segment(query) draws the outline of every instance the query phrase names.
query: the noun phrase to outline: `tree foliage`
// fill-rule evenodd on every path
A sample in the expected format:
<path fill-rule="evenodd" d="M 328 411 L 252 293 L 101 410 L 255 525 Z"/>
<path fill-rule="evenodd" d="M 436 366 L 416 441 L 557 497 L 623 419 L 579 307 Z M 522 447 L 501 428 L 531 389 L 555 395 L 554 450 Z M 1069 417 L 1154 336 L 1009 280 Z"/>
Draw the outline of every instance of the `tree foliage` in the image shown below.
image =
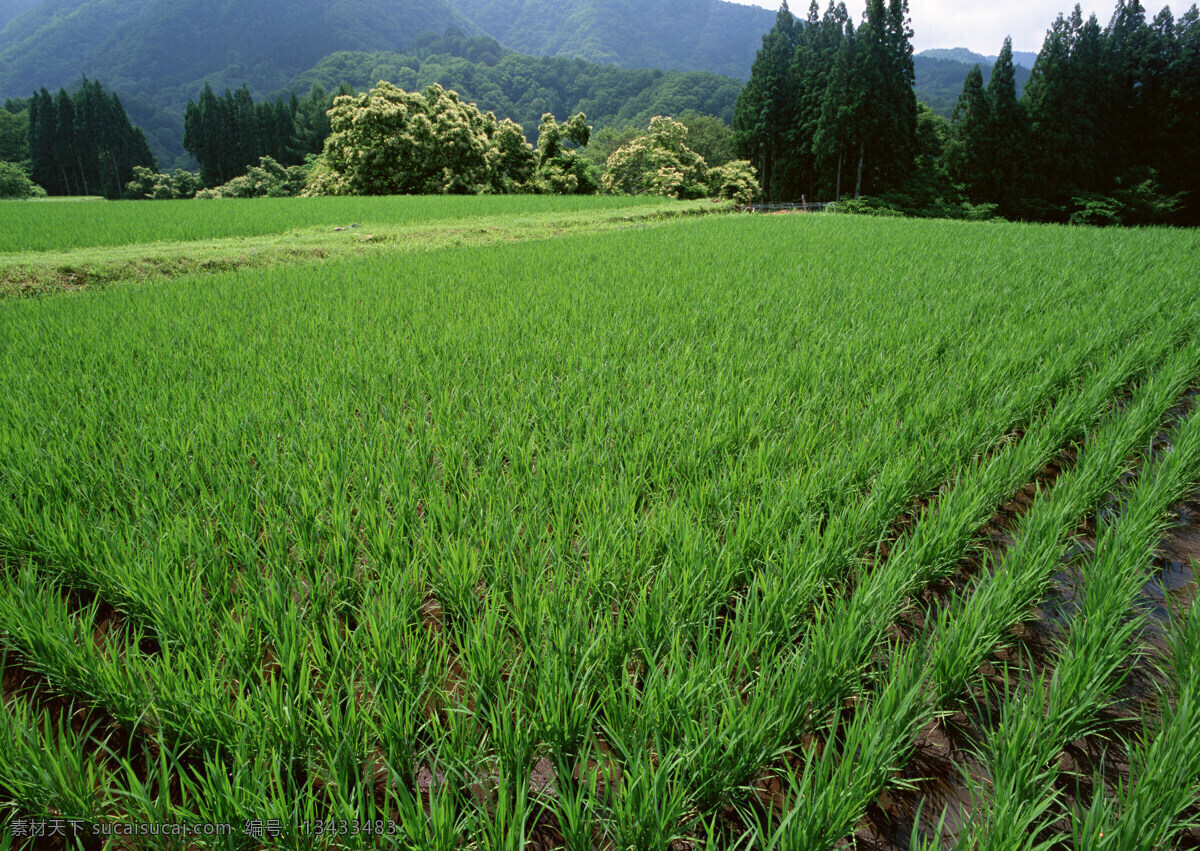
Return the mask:
<path fill-rule="evenodd" d="M 277 197 L 291 197 L 299 195 L 304 191 L 308 174 L 311 169 L 310 164 L 285 167 L 269 156 L 262 156 L 258 164 L 249 168 L 245 174 L 235 178 L 221 186 L 199 190 L 194 196 L 199 199 Z"/>
<path fill-rule="evenodd" d="M 264 156 L 279 160 L 291 161 L 294 157 L 295 117 L 299 107 L 298 100 L 286 105 L 280 97 L 272 103 L 255 103 L 246 84 L 233 92 L 226 88 L 223 97 L 218 97 L 206 82 L 198 103 L 189 101 L 185 114 L 184 148 L 199 162 L 201 180 L 206 187 L 222 184 L 246 173 L 248 167 Z"/>
<path fill-rule="evenodd" d="M 294 90 L 302 94 L 315 79 L 296 84 L 292 80 L 335 52 L 428 51 L 426 41 L 450 30 L 462 44 L 434 48 L 486 69 L 514 50 L 570 65 L 577 58 L 586 67 L 627 71 L 626 77 L 652 77 L 651 68 L 707 72 L 733 85 L 729 106 L 747 75 L 761 35 L 771 26 L 770 11 L 716 0 L 326 0 L 295 0 L 282 15 L 278 4 L 267 0 L 243 0 L 237 3 L 196 0 L 46 0 L 0 33 L 0 97 L 73 85 L 83 71 L 121 93 L 131 117 L 146 132 L 158 159 L 169 166 L 185 155 L 181 143 L 185 105 L 209 82 L 218 94 L 246 83 L 257 100 Z M 541 114 L 585 111 L 602 127 L 629 96 L 618 93 L 614 106 L 607 95 L 616 88 L 598 78 L 595 103 L 533 102 L 558 89 L 556 77 L 535 71 L 527 105 L 519 117 L 466 74 L 408 80 L 366 68 L 365 78 L 350 81 L 363 90 L 383 78 L 413 92 L 437 82 L 498 115 L 515 118 L 531 139 Z M 692 107 L 710 112 L 697 85 L 688 82 L 698 101 L 641 105 L 636 114 L 620 117 L 645 123 L 651 115 Z M 522 101 L 522 88 L 508 87 L 506 99 Z M 320 81 L 331 91 L 344 77 Z M 673 91 L 671 98 L 690 97 L 689 91 Z"/>
<path fill-rule="evenodd" d="M 201 187 L 199 178 L 193 173 L 178 168 L 170 174 L 158 173 L 148 167 L 138 166 L 133 169 L 133 178 L 125 187 L 125 198 L 132 200 L 169 200 L 186 199 L 194 197 Z"/>
<path fill-rule="evenodd" d="M 758 165 L 763 195 L 772 202 L 840 195 L 851 187 L 854 194 L 887 192 L 901 184 L 916 152 L 917 108 L 913 90 L 914 74 L 907 0 L 869 0 L 862 23 L 856 30 L 844 3 L 831 4 L 822 16 L 814 0 L 804 21 L 797 21 L 784 1 L 779 11 L 775 27 L 765 36 L 749 81 L 737 101 L 733 126 L 739 154 Z"/>
<path fill-rule="evenodd" d="M 23 167 L 14 162 L 0 161 L 0 198 L 7 199 L 21 199 L 42 196 L 46 194 L 44 190 L 32 181 Z"/>
<path fill-rule="evenodd" d="M 0 110 L 0 161 L 15 162 L 22 162 L 29 159 L 28 139 L 29 119 L 29 113 L 27 108 L 19 111 Z"/>
<path fill-rule="evenodd" d="M 499 120 L 460 98 L 457 92 L 433 85 L 416 94 L 382 81 L 365 94 L 337 96 L 329 114 L 332 131 L 307 183 L 309 194 L 468 194 L 542 191 L 564 193 L 594 191 L 594 183 L 578 150 L 587 144 L 591 131 L 584 114 L 576 114 L 560 125 L 550 113 L 543 116 L 537 151 L 526 141 L 520 127 L 509 119 Z"/>
<path fill-rule="evenodd" d="M 612 153 L 608 158 L 602 184 L 606 192 L 659 195 L 682 199 L 719 195 L 748 203 L 756 193 L 755 172 L 748 161 L 731 161 L 711 170 L 704 158 L 687 146 L 688 126 L 668 117 L 657 116 L 652 119 L 647 133 L 635 138 Z"/>
<path fill-rule="evenodd" d="M 463 99 L 477 104 L 481 110 L 516 120 L 529 140 L 535 140 L 542 115 L 548 112 L 560 117 L 584 111 L 595 129 L 633 125 L 644 128 L 655 114 L 677 115 L 689 109 L 730 121 L 742 82 L 715 73 L 628 69 L 565 58 L 525 56 L 508 51 L 492 39 L 449 36 L 420 43 L 409 52 L 335 53 L 291 81 L 291 87 L 302 91 L 317 83 L 330 88 L 344 81 L 363 91 L 379 80 L 387 80 L 408 91 L 419 91 L 434 83 L 458 92 Z"/>
<path fill-rule="evenodd" d="M 133 178 L 133 169 L 140 165 L 156 170 L 156 162 L 140 129 L 132 125 L 118 96 L 110 93 L 97 81 L 84 78 L 79 89 L 72 95 L 61 89 L 55 98 L 44 87 L 30 100 L 28 142 L 33 180 L 53 195 L 81 195 L 102 194 L 110 198 L 122 198 L 124 186 Z"/>
<path fill-rule="evenodd" d="M 579 151 L 588 145 L 591 135 L 591 128 L 584 113 L 577 113 L 560 125 L 551 113 L 546 113 L 542 118 L 539 130 L 537 149 L 538 171 L 538 190 L 547 194 L 592 194 L 599 188 L 598 184 L 589 167 L 589 162 Z"/>
<path fill-rule="evenodd" d="M 1194 6 L 1176 22 L 1168 7 L 1149 21 L 1138 0 L 1120 0 L 1107 27 L 1102 28 L 1094 15 L 1085 20 L 1078 4 L 1069 15 L 1059 15 L 1050 27 L 1022 98 L 1017 99 L 1005 68 L 1011 57 L 1011 44 L 1006 41 L 986 96 L 993 118 L 979 136 L 971 121 L 956 121 L 956 144 L 975 151 L 975 163 L 958 174 L 972 194 L 997 203 L 1003 215 L 1094 224 L 1200 223 L 1200 106 L 1200 14 Z"/>

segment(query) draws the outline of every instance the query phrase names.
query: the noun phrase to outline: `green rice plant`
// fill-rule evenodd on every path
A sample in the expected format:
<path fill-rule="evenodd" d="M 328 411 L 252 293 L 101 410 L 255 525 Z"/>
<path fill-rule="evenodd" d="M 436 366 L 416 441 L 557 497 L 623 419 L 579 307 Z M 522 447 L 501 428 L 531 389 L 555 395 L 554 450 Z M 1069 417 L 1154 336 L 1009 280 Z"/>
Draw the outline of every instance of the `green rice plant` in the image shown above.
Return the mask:
<path fill-rule="evenodd" d="M 601 825 L 602 832 L 616 847 L 641 851 L 664 848 L 683 836 L 694 816 L 678 754 L 654 752 L 640 749 L 625 751 L 619 749 L 624 767 L 620 781 L 606 783 L 606 793 L 599 804 L 607 811 Z"/>
<path fill-rule="evenodd" d="M 13 202 L 0 202 L 7 226 L 0 242 L 0 252 L 36 251 L 93 246 L 205 239 L 217 237 L 262 235 L 303 228 L 347 226 L 353 223 L 366 227 L 399 222 L 412 223 L 443 219 L 469 219 L 503 214 L 516 215 L 655 205 L 655 199 L 601 196 L 426 197 L 408 196 L 385 198 L 336 198 L 215 200 L 210 202 L 162 201 L 150 206 L 121 201 L 95 205 L 44 204 L 23 206 Z"/>
<path fill-rule="evenodd" d="M 919 647 L 897 650 L 886 682 L 870 702 L 859 702 L 847 722 L 838 713 L 822 746 L 809 746 L 804 753 L 804 770 L 799 774 L 784 777 L 790 808 L 777 825 L 772 810 L 765 822 L 752 817 L 753 847 L 783 851 L 787 849 L 830 848 L 857 825 L 867 806 L 878 798 L 879 790 L 891 779 L 894 769 L 902 762 L 915 733 L 928 716 Z"/>
<path fill-rule="evenodd" d="M 571 630 L 576 621 L 565 620 L 547 630 L 550 634 L 546 644 L 534 647 L 530 652 L 531 671 L 528 684 L 527 704 L 538 738 L 562 765 L 572 765 L 588 742 L 595 727 L 597 707 L 595 698 L 599 687 L 597 671 L 601 662 L 601 638 Z"/>
<path fill-rule="evenodd" d="M 993 638 L 1019 619 L 1029 607 L 1044 595 L 1065 552 L 1065 538 L 1082 515 L 1096 506 L 1104 494 L 1114 489 L 1126 467 L 1126 458 L 1149 439 L 1166 411 L 1194 376 L 1200 344 L 1193 344 L 1177 353 L 1160 373 L 1141 386 L 1125 411 L 1114 414 L 1085 444 L 1075 467 L 1061 476 L 1046 499 L 1037 501 L 1022 521 L 1015 545 L 1005 552 L 1003 566 L 981 574 L 967 596 L 939 611 L 931 628 L 938 637 L 938 649 L 932 660 L 934 676 L 941 698 L 947 700 L 960 693 L 982 660 L 993 648 Z"/>
<path fill-rule="evenodd" d="M 257 847 L 260 841 L 240 830 L 248 821 L 277 822 L 284 832 L 278 839 L 282 848 L 314 847 L 312 826 L 324 822 L 328 809 L 320 806 L 307 783 L 305 767 L 290 754 L 254 738 L 248 729 L 224 754 L 204 753 L 195 767 L 185 767 L 180 754 L 171 768 L 178 779 L 183 805 L 175 811 L 176 819 L 193 818 L 198 821 L 236 826 L 232 835 L 208 840 L 215 847 L 233 850 Z M 130 784 L 134 802 L 145 801 L 136 784 Z M 142 803 L 143 811 L 153 806 Z"/>
<path fill-rule="evenodd" d="M 1023 521 L 1003 568 L 982 576 L 962 606 L 950 605 L 937 614 L 929 637 L 912 656 L 900 656 L 899 672 L 883 678 L 881 688 L 890 690 L 895 682 L 915 681 L 922 698 L 911 706 L 901 704 L 896 716 L 875 718 L 871 724 L 898 737 L 894 750 L 866 752 L 874 758 L 864 763 L 858 750 L 854 760 L 837 760 L 838 770 L 866 779 L 867 785 L 855 794 L 854 781 L 827 781 L 822 769 L 832 759 L 823 751 L 819 760 L 810 757 L 793 792 L 806 808 L 789 829 L 789 835 L 806 837 L 799 847 L 828 847 L 856 824 L 868 804 L 874 800 L 921 726 L 959 694 L 969 676 L 1000 641 L 1004 631 L 1031 605 L 1066 551 L 1064 540 L 1079 518 L 1119 479 L 1125 457 L 1147 438 L 1196 369 L 1196 345 L 1178 352 L 1160 373 L 1136 391 L 1128 410 L 1111 414 L 1082 449 L 1076 466 L 1063 474 L 1047 496 L 1035 502 Z M 815 679 L 826 701 L 847 689 L 848 666 L 857 664 L 862 671 L 872 660 L 847 649 L 871 622 L 866 614 L 860 619 L 842 617 L 819 622 L 832 624 L 819 642 L 803 651 L 799 666 L 825 672 Z M 1015 589 L 1004 605 L 994 605 L 997 599 L 985 589 L 1011 587 Z M 878 601 L 865 596 L 864 612 L 878 611 Z"/>
<path fill-rule="evenodd" d="M 591 851 L 599 834 L 601 821 L 599 813 L 601 796 L 600 787 L 602 768 L 599 764 L 592 766 L 592 760 L 598 755 L 591 742 L 584 742 L 573 759 L 558 751 L 551 751 L 555 773 L 552 801 L 547 803 L 557 822 L 565 847 L 570 851 Z"/>
<path fill-rule="evenodd" d="M 1101 414 L 1114 377 L 1126 374 L 1128 360 L 1143 358 L 1144 353 L 1134 348 L 1095 383 L 1035 425 L 1017 447 L 1006 447 L 986 463 L 965 471 L 914 528 L 893 545 L 885 569 L 872 572 L 850 598 L 837 598 L 821 609 L 796 658 L 801 666 L 793 681 L 803 684 L 804 693 L 789 697 L 787 704 L 796 707 L 795 722 L 804 724 L 824 717 L 838 702 L 861 691 L 870 672 L 873 655 L 884 646 L 888 628 L 911 596 L 927 583 L 945 575 L 945 571 L 963 557 L 972 538 L 994 509 L 1039 468 L 1068 432 L 1073 419 L 1076 428 Z"/>
<path fill-rule="evenodd" d="M 57 817 L 99 822 L 104 819 L 109 800 L 108 779 L 95 758 L 89 757 L 87 753 L 102 754 L 107 752 L 108 736 L 102 738 L 96 721 L 76 733 L 68 720 L 74 715 L 73 706 L 54 723 L 49 716 L 38 712 L 24 699 L 14 696 L 5 702 L 4 712 L 0 714 L 0 786 L 5 796 L 4 806 L 35 817 L 53 814 Z"/>
<path fill-rule="evenodd" d="M 872 706 L 894 677 L 886 631 L 917 591 L 970 552 L 980 522 L 1067 443 L 1086 439 L 1129 381 L 1155 375 L 1200 319 L 1183 238 L 1150 231 L 1104 235 L 1029 227 L 973 228 L 951 223 L 703 218 L 654 228 L 450 252 L 418 252 L 217 274 L 45 300 L 0 301 L 0 482 L 0 558 L 29 569 L 0 571 L 0 640 L 32 657 L 47 680 L 126 723 L 150 726 L 188 779 L 187 809 L 211 815 L 269 811 L 298 824 L 335 813 L 402 813 L 403 847 L 451 847 L 463 836 L 516 836 L 547 807 L 582 845 L 592 829 L 648 848 L 672 835 L 709 836 L 717 808 L 745 800 L 746 787 L 803 733 L 821 733 L 848 697 Z M 66 587 L 94 591 L 120 609 L 128 629 L 110 657 L 91 644 L 92 621 L 57 602 Z M 821 790 L 821 812 L 841 824 L 898 752 L 862 727 L 871 761 L 828 770 L 863 774 L 849 802 Z M 931 689 L 951 691 L 957 641 L 973 655 L 995 646 L 1006 624 L 983 615 L 930 649 L 945 668 Z M 1054 546 L 1027 544 L 1027 579 L 991 596 L 1014 612 L 1035 593 Z M 1028 533 L 1056 538 L 1094 489 L 1078 485 Z M 555 765 L 564 799 L 521 783 L 541 755 Z M 892 525 L 920 497 L 934 505 L 893 542 Z M 372 207 L 415 219 L 437 207 Z M 1119 466 L 1102 451 L 1092 486 Z M 597 736 L 617 753 L 599 758 Z"/>
<path fill-rule="evenodd" d="M 1033 834 L 1056 798 L 1054 759 L 1064 745 L 1095 731 L 1098 713 L 1105 708 L 1124 679 L 1133 640 L 1139 633 L 1146 616 L 1129 614 L 1150 568 L 1152 551 L 1165 530 L 1168 508 L 1195 490 L 1200 463 L 1200 417 L 1193 415 L 1172 434 L 1172 451 L 1160 462 L 1147 459 L 1116 520 L 1102 526 L 1094 557 L 1085 563 L 1080 580 L 1084 593 L 1081 609 L 1071 618 L 1052 677 L 1019 701 L 1005 704 L 1000 724 L 984 743 L 984 762 L 990 779 L 990 797 L 976 780 L 972 790 L 989 803 L 978 811 L 965 842 L 972 847 L 1017 847 L 1018 838 Z"/>
<path fill-rule="evenodd" d="M 1158 719 L 1143 726 L 1142 734 L 1129 744 L 1129 781 L 1118 784 L 1112 796 L 1097 793 L 1087 809 L 1072 813 L 1072 835 L 1078 847 L 1089 849 L 1150 849 L 1170 846 L 1182 832 L 1197 825 L 1183 815 L 1194 806 L 1200 787 L 1200 700 L 1200 622 L 1195 601 L 1188 612 L 1172 621 L 1164 665 L 1168 685 L 1158 699 Z"/>

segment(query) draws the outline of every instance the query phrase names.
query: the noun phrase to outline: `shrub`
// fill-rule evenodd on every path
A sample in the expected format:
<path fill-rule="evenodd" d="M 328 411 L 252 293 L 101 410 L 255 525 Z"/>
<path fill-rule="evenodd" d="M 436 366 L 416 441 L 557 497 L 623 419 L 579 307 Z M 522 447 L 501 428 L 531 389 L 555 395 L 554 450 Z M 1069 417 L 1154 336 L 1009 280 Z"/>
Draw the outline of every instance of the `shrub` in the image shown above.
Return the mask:
<path fill-rule="evenodd" d="M 201 199 L 228 198 L 290 197 L 298 195 L 304 190 L 312 163 L 300 166 L 285 167 L 269 156 L 262 156 L 258 165 L 250 167 L 245 175 L 236 178 L 220 186 L 196 192 L 195 197 Z"/>
<path fill-rule="evenodd" d="M 709 171 L 710 194 L 742 204 L 750 204 L 758 194 L 759 188 L 755 170 L 748 160 L 733 160 Z"/>
<path fill-rule="evenodd" d="M 22 165 L 10 162 L 0 161 L 0 198 L 16 198 L 20 199 L 46 196 L 45 190 L 33 182 Z"/>
<path fill-rule="evenodd" d="M 650 194 L 682 199 L 703 197 L 709 194 L 708 169 L 704 159 L 685 145 L 688 127 L 668 117 L 656 116 L 650 122 L 649 132 L 618 148 L 608 159 L 602 181 L 603 188 L 608 192 L 631 194 Z"/>
<path fill-rule="evenodd" d="M 134 200 L 167 200 L 193 198 L 201 186 L 198 176 L 182 169 L 176 169 L 171 174 L 157 173 L 148 167 L 136 166 L 133 169 L 134 178 L 126 185 L 126 198 Z"/>

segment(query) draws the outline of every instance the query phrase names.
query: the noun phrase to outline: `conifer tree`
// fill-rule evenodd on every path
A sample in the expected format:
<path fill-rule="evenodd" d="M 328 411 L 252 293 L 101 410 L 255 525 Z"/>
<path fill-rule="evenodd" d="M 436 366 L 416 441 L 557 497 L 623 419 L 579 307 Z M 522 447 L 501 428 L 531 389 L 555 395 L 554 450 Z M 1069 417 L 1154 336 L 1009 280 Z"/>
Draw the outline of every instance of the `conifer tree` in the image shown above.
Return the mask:
<path fill-rule="evenodd" d="M 61 189 L 64 195 L 87 194 L 80 177 L 77 161 L 76 124 L 74 106 L 70 97 L 64 89 L 60 89 L 54 101 L 55 117 L 55 137 L 52 147 L 55 160 L 62 178 Z"/>
<path fill-rule="evenodd" d="M 763 38 L 763 44 L 752 67 L 751 77 L 736 103 L 733 124 L 739 155 L 749 159 L 758 169 L 763 195 L 766 200 L 788 200 L 781 197 L 787 166 L 786 133 L 790 129 L 793 110 L 793 93 L 790 86 L 792 60 L 797 44 L 797 23 L 785 0 L 783 0 L 774 26 Z"/>
<path fill-rule="evenodd" d="M 43 87 L 40 91 L 34 94 L 30 103 L 29 146 L 33 180 L 52 194 L 61 194 L 65 192 L 54 155 L 54 139 L 56 128 L 56 116 L 53 100 L 48 91 Z"/>
<path fill-rule="evenodd" d="M 845 21 L 845 32 L 838 47 L 822 100 L 822 109 L 814 139 L 814 148 L 820 176 L 817 188 L 825 196 L 839 201 L 843 193 L 852 190 L 851 177 L 851 163 L 853 155 L 859 150 L 862 87 L 856 84 L 856 35 L 852 22 Z"/>
<path fill-rule="evenodd" d="M 964 186 L 969 199 L 976 204 L 990 201 L 992 189 L 988 159 L 991 152 L 990 137 L 994 124 L 991 104 L 984 88 L 981 68 L 975 64 L 968 74 L 952 117 L 954 135 L 947 147 L 946 156 L 947 168 L 952 178 Z"/>
<path fill-rule="evenodd" d="M 1017 99 L 1011 37 L 1006 37 L 999 55 L 994 65 L 986 93 L 989 112 L 986 139 L 985 160 L 979 164 L 988 171 L 986 182 L 988 200 L 998 204 L 1003 215 L 1013 215 L 1019 210 L 1027 181 L 1027 160 L 1025 155 L 1026 121 L 1023 108 Z"/>

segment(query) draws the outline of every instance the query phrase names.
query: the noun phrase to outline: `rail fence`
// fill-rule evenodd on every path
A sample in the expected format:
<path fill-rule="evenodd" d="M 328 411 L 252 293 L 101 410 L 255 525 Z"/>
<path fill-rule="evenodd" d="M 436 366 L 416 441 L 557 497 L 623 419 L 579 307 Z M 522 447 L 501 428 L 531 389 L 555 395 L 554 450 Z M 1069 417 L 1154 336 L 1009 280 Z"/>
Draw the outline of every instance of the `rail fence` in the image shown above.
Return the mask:
<path fill-rule="evenodd" d="M 815 202 L 806 203 L 802 202 L 795 203 L 739 205 L 734 208 L 740 212 L 757 213 L 788 212 L 831 211 L 836 208 L 834 202 L 819 203 Z"/>

